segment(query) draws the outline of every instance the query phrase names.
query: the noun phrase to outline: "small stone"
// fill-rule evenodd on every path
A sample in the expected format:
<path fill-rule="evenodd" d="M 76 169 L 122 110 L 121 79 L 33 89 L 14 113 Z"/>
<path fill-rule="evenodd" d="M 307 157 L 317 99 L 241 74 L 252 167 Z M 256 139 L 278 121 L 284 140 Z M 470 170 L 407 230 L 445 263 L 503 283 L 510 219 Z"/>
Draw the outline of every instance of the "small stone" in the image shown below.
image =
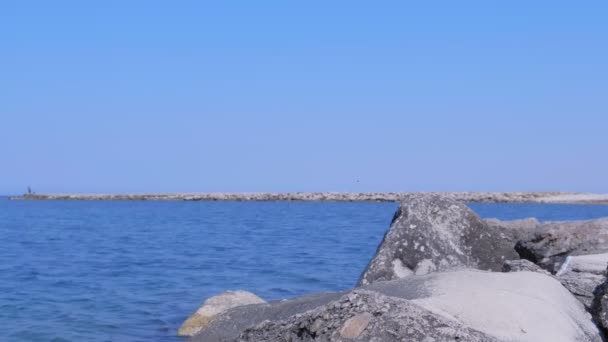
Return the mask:
<path fill-rule="evenodd" d="M 319 318 L 314 321 L 314 322 L 311 326 L 309 330 L 314 333 L 318 332 L 320 329 L 323 323 L 323 320 Z"/>
<path fill-rule="evenodd" d="M 340 330 L 340 336 L 346 338 L 356 338 L 360 336 L 367 327 L 373 317 L 373 315 L 367 312 L 361 313 L 354 316 L 347 320 L 343 325 Z"/>

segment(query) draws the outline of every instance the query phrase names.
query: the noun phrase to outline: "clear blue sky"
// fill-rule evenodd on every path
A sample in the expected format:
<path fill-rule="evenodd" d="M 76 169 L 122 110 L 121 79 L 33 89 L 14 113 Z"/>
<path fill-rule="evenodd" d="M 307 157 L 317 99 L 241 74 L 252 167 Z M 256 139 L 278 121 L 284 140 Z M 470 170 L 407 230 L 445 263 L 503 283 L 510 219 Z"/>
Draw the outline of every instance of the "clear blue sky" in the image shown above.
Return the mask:
<path fill-rule="evenodd" d="M 561 190 L 608 192 L 608 1 L 215 1 L 47 1 L 7 0 L 0 3 L 0 193 L 22 193 L 29 184 L 37 192 L 293 191 L 508 190 Z"/>

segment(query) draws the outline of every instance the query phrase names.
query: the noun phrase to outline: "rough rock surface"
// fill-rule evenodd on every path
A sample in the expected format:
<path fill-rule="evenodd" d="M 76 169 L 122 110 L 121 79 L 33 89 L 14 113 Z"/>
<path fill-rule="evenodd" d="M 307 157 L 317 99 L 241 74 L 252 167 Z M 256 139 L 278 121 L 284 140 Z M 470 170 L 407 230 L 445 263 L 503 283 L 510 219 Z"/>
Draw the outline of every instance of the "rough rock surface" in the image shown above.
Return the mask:
<path fill-rule="evenodd" d="M 594 289 L 594 297 L 591 303 L 589 311 L 592 313 L 597 324 L 606 332 L 608 332 L 608 280 L 605 276 L 608 274 L 608 270 L 606 260 L 606 255 L 601 256 L 589 256 L 584 260 L 588 262 L 590 258 L 594 260 L 588 263 L 587 262 L 587 267 L 582 267 L 578 265 L 573 266 L 573 268 L 582 269 L 592 272 L 598 273 L 602 263 L 605 267 L 602 274 L 604 277 L 602 283 Z"/>
<path fill-rule="evenodd" d="M 601 254 L 583 255 L 576 256 L 572 256 L 568 258 L 566 263 L 559 269 L 563 273 L 568 271 L 582 273 L 588 273 L 600 275 L 606 275 L 606 268 L 608 265 L 608 253 Z"/>
<path fill-rule="evenodd" d="M 254 294 L 246 291 L 225 291 L 206 300 L 179 328 L 177 334 L 180 336 L 191 336 L 208 326 L 210 321 L 219 314 L 235 307 L 246 305 L 264 303 L 265 301 Z"/>
<path fill-rule="evenodd" d="M 529 260 L 554 273 L 556 273 L 564 262 L 567 256 L 608 253 L 608 218 L 603 218 L 594 220 L 582 221 L 543 222 L 536 229 L 532 237 L 518 242 L 515 248 L 521 257 Z"/>
<path fill-rule="evenodd" d="M 592 303 L 590 311 L 593 315 L 596 322 L 605 332 L 608 332 L 608 282 L 605 282 L 597 288 L 595 292 L 595 297 Z"/>
<path fill-rule="evenodd" d="M 578 299 L 585 305 L 588 310 L 592 308 L 594 299 L 597 295 L 598 290 L 606 281 L 606 269 L 608 265 L 608 254 L 599 254 L 595 255 L 568 256 L 556 274 L 556 278 Z"/>
<path fill-rule="evenodd" d="M 604 283 L 606 279 L 606 276 L 586 273 L 569 272 L 556 278 L 580 301 L 584 304 L 587 309 L 591 309 L 595 295 L 596 289 Z"/>
<path fill-rule="evenodd" d="M 390 227 L 372 259 L 359 279 L 358 285 L 370 284 L 376 281 L 392 280 L 413 275 L 420 275 L 433 271 L 467 267 L 488 270 L 500 271 L 504 261 L 518 257 L 508 236 L 499 230 L 487 224 L 465 205 L 444 196 L 423 194 L 412 194 L 404 197 L 394 217 Z"/>
<path fill-rule="evenodd" d="M 374 341 L 378 342 L 407 341 L 478 341 L 595 342 L 601 342 L 600 333 L 583 307 L 559 282 L 549 276 L 533 272 L 496 273 L 471 270 L 441 272 L 384 282 L 379 282 L 344 293 L 328 293 L 282 301 L 233 308 L 220 314 L 208 326 L 190 341 L 218 342 L 223 341 L 287 341 L 291 342 L 334 341 Z"/>
<path fill-rule="evenodd" d="M 226 311 L 213 319 L 206 328 L 190 339 L 191 342 L 218 342 L 235 341 L 241 332 L 247 328 L 254 325 L 259 324 L 265 320 L 276 321 L 317 308 L 341 297 L 345 292 L 324 292 L 303 296 L 285 300 L 274 301 L 262 304 L 237 307 Z"/>
<path fill-rule="evenodd" d="M 265 321 L 244 331 L 239 338 L 238 342 L 319 341 L 369 341 L 384 342 L 453 341 L 488 342 L 499 341 L 492 337 L 467 327 L 460 323 L 432 312 L 404 299 L 386 296 L 374 291 L 367 291 L 360 289 L 348 294 L 335 301 L 311 311 L 279 321 Z"/>

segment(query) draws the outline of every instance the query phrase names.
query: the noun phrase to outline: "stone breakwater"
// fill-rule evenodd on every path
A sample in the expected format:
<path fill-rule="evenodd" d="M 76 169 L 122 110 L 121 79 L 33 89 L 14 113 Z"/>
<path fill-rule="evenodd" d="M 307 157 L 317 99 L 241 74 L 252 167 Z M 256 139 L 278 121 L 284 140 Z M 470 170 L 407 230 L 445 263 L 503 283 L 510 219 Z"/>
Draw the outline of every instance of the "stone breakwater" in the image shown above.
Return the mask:
<path fill-rule="evenodd" d="M 10 197 L 13 200 L 174 200 L 197 201 L 375 201 L 396 202 L 409 195 L 418 193 L 412 192 L 281 192 L 237 193 L 215 192 L 213 193 L 164 193 L 132 194 L 28 194 Z M 419 194 L 426 194 L 430 195 L 439 194 L 447 198 L 461 202 L 477 202 L 496 203 L 519 202 L 548 203 L 608 203 L 608 194 L 575 193 L 567 192 L 427 192 Z"/>
<path fill-rule="evenodd" d="M 604 342 L 608 331 L 608 218 L 584 221 L 558 222 L 540 222 L 534 219 L 510 221 L 482 219 L 463 203 L 449 196 L 416 193 L 401 195 L 401 202 L 381 243 L 354 288 L 338 292 L 324 292 L 269 302 L 247 291 L 226 291 L 207 299 L 184 323 L 176 333 L 188 337 L 190 342 L 349 342 L 445 342 L 449 341 L 510 342 Z"/>

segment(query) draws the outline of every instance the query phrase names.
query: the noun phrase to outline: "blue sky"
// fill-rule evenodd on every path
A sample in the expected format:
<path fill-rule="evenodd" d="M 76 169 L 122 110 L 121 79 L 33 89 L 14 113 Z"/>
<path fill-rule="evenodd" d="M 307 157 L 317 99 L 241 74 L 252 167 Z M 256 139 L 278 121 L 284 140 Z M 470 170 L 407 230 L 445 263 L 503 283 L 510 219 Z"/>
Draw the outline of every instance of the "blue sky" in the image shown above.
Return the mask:
<path fill-rule="evenodd" d="M 28 184 L 37 192 L 300 191 L 502 190 L 558 190 L 608 192 L 608 2 L 604 1 L 419 1 L 216 1 L 18 1 L 0 1 L 0 193 L 22 193 Z"/>

